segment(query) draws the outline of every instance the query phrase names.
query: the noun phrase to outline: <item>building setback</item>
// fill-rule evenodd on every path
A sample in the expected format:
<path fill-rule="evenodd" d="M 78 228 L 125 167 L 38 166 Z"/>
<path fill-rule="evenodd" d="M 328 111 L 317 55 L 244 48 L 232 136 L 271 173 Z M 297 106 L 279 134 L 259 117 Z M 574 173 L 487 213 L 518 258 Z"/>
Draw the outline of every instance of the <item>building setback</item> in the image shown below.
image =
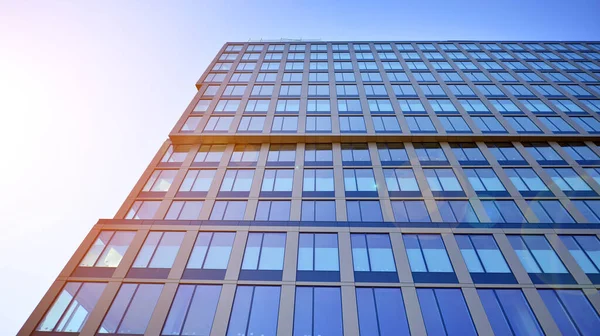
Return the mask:
<path fill-rule="evenodd" d="M 102 219 L 95 225 L 21 329 L 18 335 L 173 335 L 238 336 L 311 335 L 334 336 L 446 335 L 597 335 L 600 328 L 600 147 L 600 42 L 517 42 L 481 41 L 401 42 L 291 42 L 226 43 L 197 83 L 198 92 L 113 219 Z"/>

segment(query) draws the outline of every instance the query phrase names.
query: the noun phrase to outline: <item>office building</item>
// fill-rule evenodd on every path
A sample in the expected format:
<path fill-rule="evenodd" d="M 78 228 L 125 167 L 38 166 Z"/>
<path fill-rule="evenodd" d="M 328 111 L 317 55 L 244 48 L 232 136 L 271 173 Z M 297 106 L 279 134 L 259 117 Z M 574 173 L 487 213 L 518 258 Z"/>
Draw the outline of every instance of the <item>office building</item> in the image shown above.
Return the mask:
<path fill-rule="evenodd" d="M 20 331 L 20 335 L 105 334 L 128 335 L 293 336 L 488 335 L 598 335 L 600 328 L 600 137 L 600 42 L 514 42 L 486 41 L 391 42 L 273 42 L 225 43 L 197 84 L 198 92 L 113 219 L 99 219 Z"/>

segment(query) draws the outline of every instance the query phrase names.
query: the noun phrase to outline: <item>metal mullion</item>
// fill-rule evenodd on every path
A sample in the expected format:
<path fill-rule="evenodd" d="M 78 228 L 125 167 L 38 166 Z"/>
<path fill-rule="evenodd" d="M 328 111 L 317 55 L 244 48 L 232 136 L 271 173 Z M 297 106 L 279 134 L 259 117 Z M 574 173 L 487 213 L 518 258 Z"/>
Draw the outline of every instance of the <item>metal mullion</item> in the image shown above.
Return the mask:
<path fill-rule="evenodd" d="M 256 270 L 260 270 L 260 260 L 262 253 L 264 239 L 265 233 L 261 233 L 261 240 L 260 244 L 259 253 L 257 259 L 257 263 Z"/>
<path fill-rule="evenodd" d="M 440 308 L 437 296 L 436 289 L 434 288 L 429 288 L 431 289 L 433 293 L 434 299 L 438 312 L 440 316 L 443 328 L 446 335 L 448 335 L 447 329 L 445 324 L 446 324 L 444 320 L 443 314 Z M 464 300 L 464 296 L 460 287 L 459 289 Z"/>
<path fill-rule="evenodd" d="M 416 234 L 417 242 L 421 256 L 423 259 L 425 266 L 427 274 L 428 273 L 430 272 L 429 269 L 428 264 L 426 260 L 424 255 L 422 246 L 420 241 L 419 234 Z M 456 219 L 456 216 L 455 217 Z"/>
<path fill-rule="evenodd" d="M 257 286 L 252 286 L 252 294 L 249 307 L 248 318 L 246 324 L 245 334 L 248 335 L 248 331 L 252 313 L 253 309 L 252 308 L 253 302 L 254 300 L 255 290 Z M 237 292 L 237 287 L 236 289 L 236 294 Z M 235 303 L 235 298 L 234 300 L 234 305 Z"/>
<path fill-rule="evenodd" d="M 470 242 L 473 247 L 474 250 L 479 262 L 481 265 L 484 271 L 484 273 L 489 273 L 486 268 L 478 251 L 478 250 L 473 243 L 471 237 L 471 235 L 467 235 Z M 493 235 L 492 238 L 493 240 Z"/>

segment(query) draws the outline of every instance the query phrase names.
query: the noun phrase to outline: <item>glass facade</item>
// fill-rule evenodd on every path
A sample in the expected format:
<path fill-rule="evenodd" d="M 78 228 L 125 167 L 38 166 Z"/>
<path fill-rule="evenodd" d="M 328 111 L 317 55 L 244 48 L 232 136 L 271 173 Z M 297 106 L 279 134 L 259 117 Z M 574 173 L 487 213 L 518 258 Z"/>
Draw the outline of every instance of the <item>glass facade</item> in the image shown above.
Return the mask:
<path fill-rule="evenodd" d="M 600 139 L 600 42 L 294 42 L 226 43 L 196 85 L 198 92 L 114 219 L 100 219 L 22 329 L 22 335 L 98 334 L 121 335 L 321 335 L 325 336 L 460 335 L 595 335 L 600 327 Z"/>

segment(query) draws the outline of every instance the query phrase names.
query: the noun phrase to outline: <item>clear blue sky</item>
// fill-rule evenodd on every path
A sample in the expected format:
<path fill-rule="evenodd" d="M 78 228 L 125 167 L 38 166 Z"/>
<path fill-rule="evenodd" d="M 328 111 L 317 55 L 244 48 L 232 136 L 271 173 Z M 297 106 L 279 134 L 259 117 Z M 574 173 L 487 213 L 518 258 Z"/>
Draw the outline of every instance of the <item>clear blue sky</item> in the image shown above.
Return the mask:
<path fill-rule="evenodd" d="M 544 1 L 323 1 L 50 1 L 0 1 L 0 144 L 1 148 L 0 241 L 0 335 L 14 335 L 97 219 L 112 217 L 195 93 L 194 84 L 223 42 L 265 38 L 298 38 L 332 40 L 438 40 L 443 39 L 600 40 L 600 0 Z"/>

